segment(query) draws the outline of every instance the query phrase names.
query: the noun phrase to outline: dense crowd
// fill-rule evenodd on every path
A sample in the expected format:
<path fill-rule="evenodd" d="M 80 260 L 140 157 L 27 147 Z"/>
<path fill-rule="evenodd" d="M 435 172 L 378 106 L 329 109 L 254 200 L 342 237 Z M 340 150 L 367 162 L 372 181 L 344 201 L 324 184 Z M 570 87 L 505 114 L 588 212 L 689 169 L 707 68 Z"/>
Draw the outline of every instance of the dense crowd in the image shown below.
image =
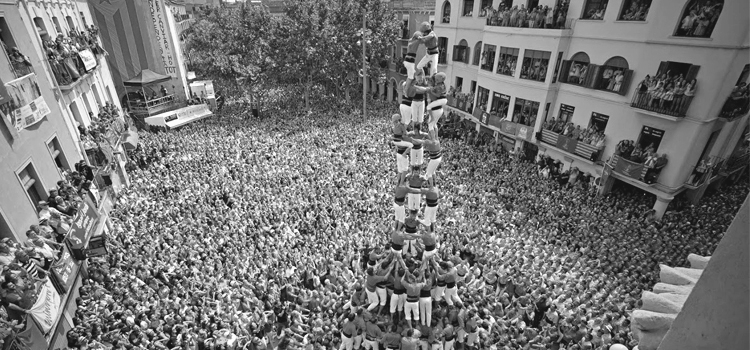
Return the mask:
<path fill-rule="evenodd" d="M 91 54 L 98 55 L 102 55 L 106 53 L 99 43 L 98 38 L 99 30 L 93 24 L 89 28 L 85 28 L 82 31 L 74 30 L 69 31 L 69 37 L 59 33 L 55 39 L 48 38 L 44 39 L 43 43 L 46 55 L 56 81 L 60 85 L 68 85 L 76 81 L 88 71 L 85 66 L 79 54 L 80 51 L 89 50 Z"/>
<path fill-rule="evenodd" d="M 117 201 L 109 256 L 90 260 L 89 277 L 82 289 L 73 333 L 68 334 L 71 346 L 110 344 L 115 349 L 205 348 L 209 344 L 223 348 L 337 349 L 349 316 L 380 327 L 385 336 L 414 337 L 403 324 L 371 313 L 349 315 L 352 306 L 361 303 L 365 263 L 372 249 L 384 245 L 392 228 L 393 165 L 386 120 L 395 106 L 375 106 L 370 120 L 362 120 L 356 111 L 322 106 L 309 114 L 299 110 L 272 110 L 265 119 L 245 119 L 245 111 L 225 115 L 165 133 L 142 133 L 140 146 L 131 157 L 135 164 L 131 184 Z M 619 191 L 604 197 L 595 196 L 595 186 L 579 177 L 562 182 L 559 173 L 544 179 L 536 162 L 523 162 L 493 141 L 467 129 L 459 129 L 441 140 L 446 153 L 438 177 L 443 195 L 439 214 L 440 257 L 466 269 L 466 278 L 459 284 L 460 306 L 437 308 L 433 317 L 436 329 L 444 331 L 456 311 L 471 314 L 478 327 L 477 349 L 599 349 L 615 343 L 634 345 L 627 320 L 640 295 L 658 280 L 658 263 L 683 266 L 688 253 L 710 255 L 749 190 L 744 182 L 708 197 L 697 207 L 677 203 L 661 222 L 649 217 L 652 199 L 640 192 Z M 433 332 L 435 338 L 443 342 L 443 332 Z"/>
<path fill-rule="evenodd" d="M 568 1 L 563 1 L 553 8 L 541 5 L 527 8 L 522 4 L 520 8 L 517 5 L 512 7 L 505 6 L 502 2 L 497 8 L 490 7 L 482 9 L 481 14 L 482 17 L 487 16 L 486 24 L 494 26 L 534 28 L 560 29 L 564 27 L 568 10 Z"/>

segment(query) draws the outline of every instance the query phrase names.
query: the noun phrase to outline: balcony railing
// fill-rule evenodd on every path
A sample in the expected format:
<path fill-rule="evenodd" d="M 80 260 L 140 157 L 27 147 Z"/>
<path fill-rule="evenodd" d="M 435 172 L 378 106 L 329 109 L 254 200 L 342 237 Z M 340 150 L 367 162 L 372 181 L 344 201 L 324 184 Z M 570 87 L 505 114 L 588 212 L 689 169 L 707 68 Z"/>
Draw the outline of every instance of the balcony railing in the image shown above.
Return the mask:
<path fill-rule="evenodd" d="M 598 148 L 594 145 L 589 144 L 581 141 L 558 134 L 550 130 L 542 130 L 542 137 L 540 141 L 561 150 L 581 157 L 593 162 L 599 161 L 605 147 Z"/>
<path fill-rule="evenodd" d="M 148 114 L 150 115 L 165 111 L 175 106 L 176 104 L 176 100 L 175 95 L 167 95 L 162 97 L 154 99 L 148 100 L 128 100 L 128 106 L 131 112 L 138 114 Z"/>
<path fill-rule="evenodd" d="M 473 112 L 473 100 L 465 98 L 459 98 L 450 96 L 446 99 L 448 99 L 448 105 L 464 112 L 471 113 Z"/>
<path fill-rule="evenodd" d="M 730 120 L 746 115 L 750 110 L 750 98 L 745 95 L 740 96 L 731 96 L 727 99 L 720 112 L 719 117 L 724 118 Z"/>
<path fill-rule="evenodd" d="M 85 67 L 82 66 L 78 61 L 77 57 L 69 57 L 64 59 L 62 58 L 47 59 L 57 86 L 63 88 L 68 88 L 81 79 L 86 73 Z"/>
<path fill-rule="evenodd" d="M 693 98 L 693 96 L 669 97 L 661 93 L 645 92 L 636 91 L 631 102 L 631 107 L 680 118 L 685 117 L 686 113 L 689 108 Z M 668 98 L 672 98 L 672 100 L 668 100 Z"/>
<path fill-rule="evenodd" d="M 546 15 L 540 20 L 531 20 L 527 19 L 522 21 L 518 20 L 513 21 L 509 13 L 505 14 L 510 10 L 502 11 L 494 11 L 494 13 L 486 18 L 486 25 L 490 26 L 516 28 L 537 29 L 571 29 L 573 21 L 573 19 L 567 19 L 567 7 L 560 11 L 555 11 L 552 21 L 548 21 Z"/>
<path fill-rule="evenodd" d="M 631 161 L 619 155 L 616 154 L 612 156 L 609 162 L 609 166 L 611 166 L 614 172 L 622 176 L 624 176 L 643 183 L 649 185 L 656 183 L 663 167 L 656 167 L 650 168 L 645 165 L 645 163 L 639 163 Z"/>

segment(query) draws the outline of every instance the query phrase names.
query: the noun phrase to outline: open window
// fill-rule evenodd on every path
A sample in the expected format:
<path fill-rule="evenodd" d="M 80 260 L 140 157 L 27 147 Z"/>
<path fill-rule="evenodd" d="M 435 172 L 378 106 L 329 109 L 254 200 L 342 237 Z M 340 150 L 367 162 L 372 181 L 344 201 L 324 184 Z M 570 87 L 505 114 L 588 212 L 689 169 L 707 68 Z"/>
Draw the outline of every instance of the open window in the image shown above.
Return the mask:
<path fill-rule="evenodd" d="M 401 38 L 405 40 L 406 40 L 410 39 L 410 35 L 409 30 L 410 30 L 409 25 L 409 21 L 410 15 L 405 13 L 402 17 L 402 25 L 401 30 L 402 28 L 402 34 Z"/>
<path fill-rule="evenodd" d="M 532 126 L 535 125 L 536 120 L 540 103 L 535 101 L 526 100 L 521 98 L 516 98 L 515 100 L 513 114 L 513 122 L 528 126 Z"/>
<path fill-rule="evenodd" d="M 481 69 L 486 70 L 492 72 L 494 65 L 497 46 L 489 44 L 485 44 L 481 59 Z"/>
<path fill-rule="evenodd" d="M 510 76 L 515 76 L 516 69 L 519 52 L 518 48 L 501 47 L 499 53 L 498 63 L 497 70 L 497 74 L 500 74 Z"/>
<path fill-rule="evenodd" d="M 622 57 L 616 56 L 607 60 L 603 65 L 599 66 L 594 65 L 593 69 L 591 79 L 587 79 L 586 83 L 588 87 L 604 91 L 614 92 L 623 95 L 627 94 L 628 88 L 632 79 L 633 71 L 629 69 L 628 62 Z"/>
<path fill-rule="evenodd" d="M 47 147 L 57 167 L 57 168 L 61 169 L 70 170 L 70 166 L 64 153 L 57 137 L 55 136 L 47 143 Z"/>
<path fill-rule="evenodd" d="M 71 32 L 72 31 L 77 31 L 77 27 L 72 17 L 70 16 L 66 16 L 66 21 Z"/>
<path fill-rule="evenodd" d="M 458 45 L 453 45 L 453 62 L 462 62 L 468 64 L 469 62 L 469 49 L 468 44 L 465 40 L 461 40 Z"/>
<path fill-rule="evenodd" d="M 461 92 L 462 91 L 463 79 L 462 77 L 456 77 L 456 90 L 457 92 Z"/>
<path fill-rule="evenodd" d="M 547 51 L 529 50 L 525 50 L 521 74 L 520 78 L 537 81 L 545 82 L 551 53 Z"/>
<path fill-rule="evenodd" d="M 43 184 L 42 184 L 36 171 L 32 163 L 30 162 L 17 173 L 18 178 L 31 203 L 33 208 L 37 209 L 38 204 L 46 195 Z"/>
<path fill-rule="evenodd" d="M 649 11 L 652 1 L 653 0 L 624 0 L 617 20 L 624 21 L 645 21 Z"/>
<path fill-rule="evenodd" d="M 659 149 L 659 146 L 663 138 L 665 132 L 666 131 L 647 126 L 644 126 L 640 134 L 639 138 L 637 142 L 640 147 L 644 149 L 652 147 L 655 152 Z"/>
<path fill-rule="evenodd" d="M 445 1 L 443 5 L 442 12 L 442 20 L 441 22 L 446 24 L 450 23 L 451 13 L 451 5 L 449 1 Z"/>
<path fill-rule="evenodd" d="M 480 10 L 479 17 L 485 17 L 489 15 L 492 9 L 492 0 L 481 0 L 481 5 Z"/>
<path fill-rule="evenodd" d="M 438 40 L 438 46 L 439 50 L 438 63 L 441 64 L 447 64 L 447 54 L 448 38 L 444 37 L 439 37 Z"/>
<path fill-rule="evenodd" d="M 463 7 L 462 16 L 467 17 L 473 17 L 474 0 L 464 0 L 463 3 Z"/>
<path fill-rule="evenodd" d="M 604 132 L 608 123 L 609 116 L 607 115 L 602 114 L 594 112 L 592 112 L 592 115 L 590 120 L 589 127 L 592 128 L 592 127 L 597 130 L 596 131 L 600 132 Z"/>
<path fill-rule="evenodd" d="M 603 20 L 606 10 L 608 4 L 608 0 L 586 0 L 581 17 L 581 19 L 594 20 Z"/>
<path fill-rule="evenodd" d="M 52 19 L 54 26 L 56 30 L 56 33 L 63 33 L 62 29 L 60 25 L 60 23 L 57 17 L 55 16 L 53 16 Z"/>
<path fill-rule="evenodd" d="M 563 121 L 567 124 L 571 121 L 574 114 L 575 108 L 576 107 L 564 104 L 561 104 L 558 116 L 559 119 Z"/>
<path fill-rule="evenodd" d="M 497 115 L 500 119 L 504 119 L 507 117 L 510 101 L 510 96 L 495 92 L 493 93 L 492 104 L 490 110 L 491 114 Z"/>
<path fill-rule="evenodd" d="M 35 26 L 39 35 L 43 42 L 52 39 L 47 31 L 46 25 L 44 24 L 44 20 L 40 17 L 35 17 L 33 20 Z"/>
<path fill-rule="evenodd" d="M 486 107 L 489 99 L 489 90 L 483 87 L 479 86 L 477 94 L 477 106 L 479 106 Z"/>
<path fill-rule="evenodd" d="M 472 64 L 475 65 L 479 65 L 480 63 L 481 57 L 482 43 L 480 40 L 475 46 L 473 52 L 473 57 Z"/>
<path fill-rule="evenodd" d="M 564 70 L 560 80 L 562 82 L 575 85 L 583 85 L 586 80 L 589 68 L 590 60 L 588 55 L 584 52 L 579 52 L 572 56 L 570 60 L 565 61 L 563 65 Z"/>
<path fill-rule="evenodd" d="M 690 37 L 709 38 L 711 35 L 720 17 L 724 4 L 724 0 L 689 0 L 686 5 L 681 16 L 674 35 L 682 37 Z"/>

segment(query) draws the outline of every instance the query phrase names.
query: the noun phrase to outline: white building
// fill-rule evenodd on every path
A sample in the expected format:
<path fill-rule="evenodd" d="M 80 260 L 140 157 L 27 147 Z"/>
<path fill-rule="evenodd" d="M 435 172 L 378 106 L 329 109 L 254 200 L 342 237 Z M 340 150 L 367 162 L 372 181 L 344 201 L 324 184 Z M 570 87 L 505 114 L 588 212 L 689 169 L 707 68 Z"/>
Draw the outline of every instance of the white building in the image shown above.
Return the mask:
<path fill-rule="evenodd" d="M 655 211 L 660 218 L 673 197 L 683 192 L 697 200 L 711 183 L 724 177 L 736 167 L 728 161 L 744 138 L 748 120 L 747 99 L 735 90 L 736 100 L 724 107 L 736 85 L 749 80 L 748 2 L 741 0 L 689 0 L 667 1 L 633 0 L 538 0 L 436 0 L 436 30 L 448 54 L 447 64 L 440 65 L 440 70 L 446 72 L 452 85 L 464 93 L 474 93 L 474 99 L 464 104 L 465 116 L 477 122 L 477 129 L 492 133 L 518 149 L 535 148 L 562 162 L 565 169 L 576 167 L 595 176 L 606 175 L 600 180 L 602 192 L 608 192 L 617 179 L 656 195 Z M 557 118 L 587 128 L 595 124 L 607 135 L 601 150 L 542 129 L 543 123 Z M 633 140 L 644 148 L 651 145 L 659 155 L 666 154 L 668 161 L 662 169 L 644 178 L 644 162 L 629 162 L 614 154 L 621 140 Z M 519 26 L 518 14 L 492 13 L 502 7 L 550 7 L 553 16 L 540 16 Z M 639 87 L 645 76 L 669 74 L 664 86 L 670 93 L 640 92 Z M 683 93 L 687 87 L 669 89 L 668 82 L 680 76 L 687 81 L 696 81 L 693 98 Z M 716 166 L 713 172 L 707 169 L 704 182 L 690 177 L 702 161 Z"/>

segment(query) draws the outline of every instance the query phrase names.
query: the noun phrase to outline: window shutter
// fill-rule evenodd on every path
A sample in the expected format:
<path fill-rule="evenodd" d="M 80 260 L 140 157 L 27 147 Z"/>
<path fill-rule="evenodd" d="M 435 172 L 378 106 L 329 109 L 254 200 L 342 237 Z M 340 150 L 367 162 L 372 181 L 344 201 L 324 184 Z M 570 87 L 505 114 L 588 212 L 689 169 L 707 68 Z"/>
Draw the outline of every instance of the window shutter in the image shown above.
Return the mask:
<path fill-rule="evenodd" d="M 633 77 L 633 70 L 625 70 L 624 73 L 624 77 L 622 83 L 618 92 L 619 94 L 624 96 L 628 94 L 630 84 Z"/>
<path fill-rule="evenodd" d="M 661 61 L 657 72 L 657 76 L 658 76 L 666 72 L 668 68 L 668 62 L 666 61 Z"/>
<path fill-rule="evenodd" d="M 567 83 L 567 81 L 570 71 L 570 67 L 572 63 L 572 61 L 567 60 L 563 60 L 562 63 L 560 70 L 558 74 L 559 74 L 558 78 L 559 82 L 563 83 Z"/>
<path fill-rule="evenodd" d="M 688 70 L 685 78 L 688 83 L 690 82 L 697 77 L 698 72 L 700 68 L 700 66 L 694 65 L 692 65 Z"/>
<path fill-rule="evenodd" d="M 584 86 L 594 89 L 598 86 L 601 80 L 602 71 L 602 67 L 594 64 L 589 64 L 588 67 Z"/>
<path fill-rule="evenodd" d="M 457 52 L 458 52 L 459 47 L 458 45 L 454 45 L 453 48 L 453 61 L 460 60 L 460 57 Z"/>

